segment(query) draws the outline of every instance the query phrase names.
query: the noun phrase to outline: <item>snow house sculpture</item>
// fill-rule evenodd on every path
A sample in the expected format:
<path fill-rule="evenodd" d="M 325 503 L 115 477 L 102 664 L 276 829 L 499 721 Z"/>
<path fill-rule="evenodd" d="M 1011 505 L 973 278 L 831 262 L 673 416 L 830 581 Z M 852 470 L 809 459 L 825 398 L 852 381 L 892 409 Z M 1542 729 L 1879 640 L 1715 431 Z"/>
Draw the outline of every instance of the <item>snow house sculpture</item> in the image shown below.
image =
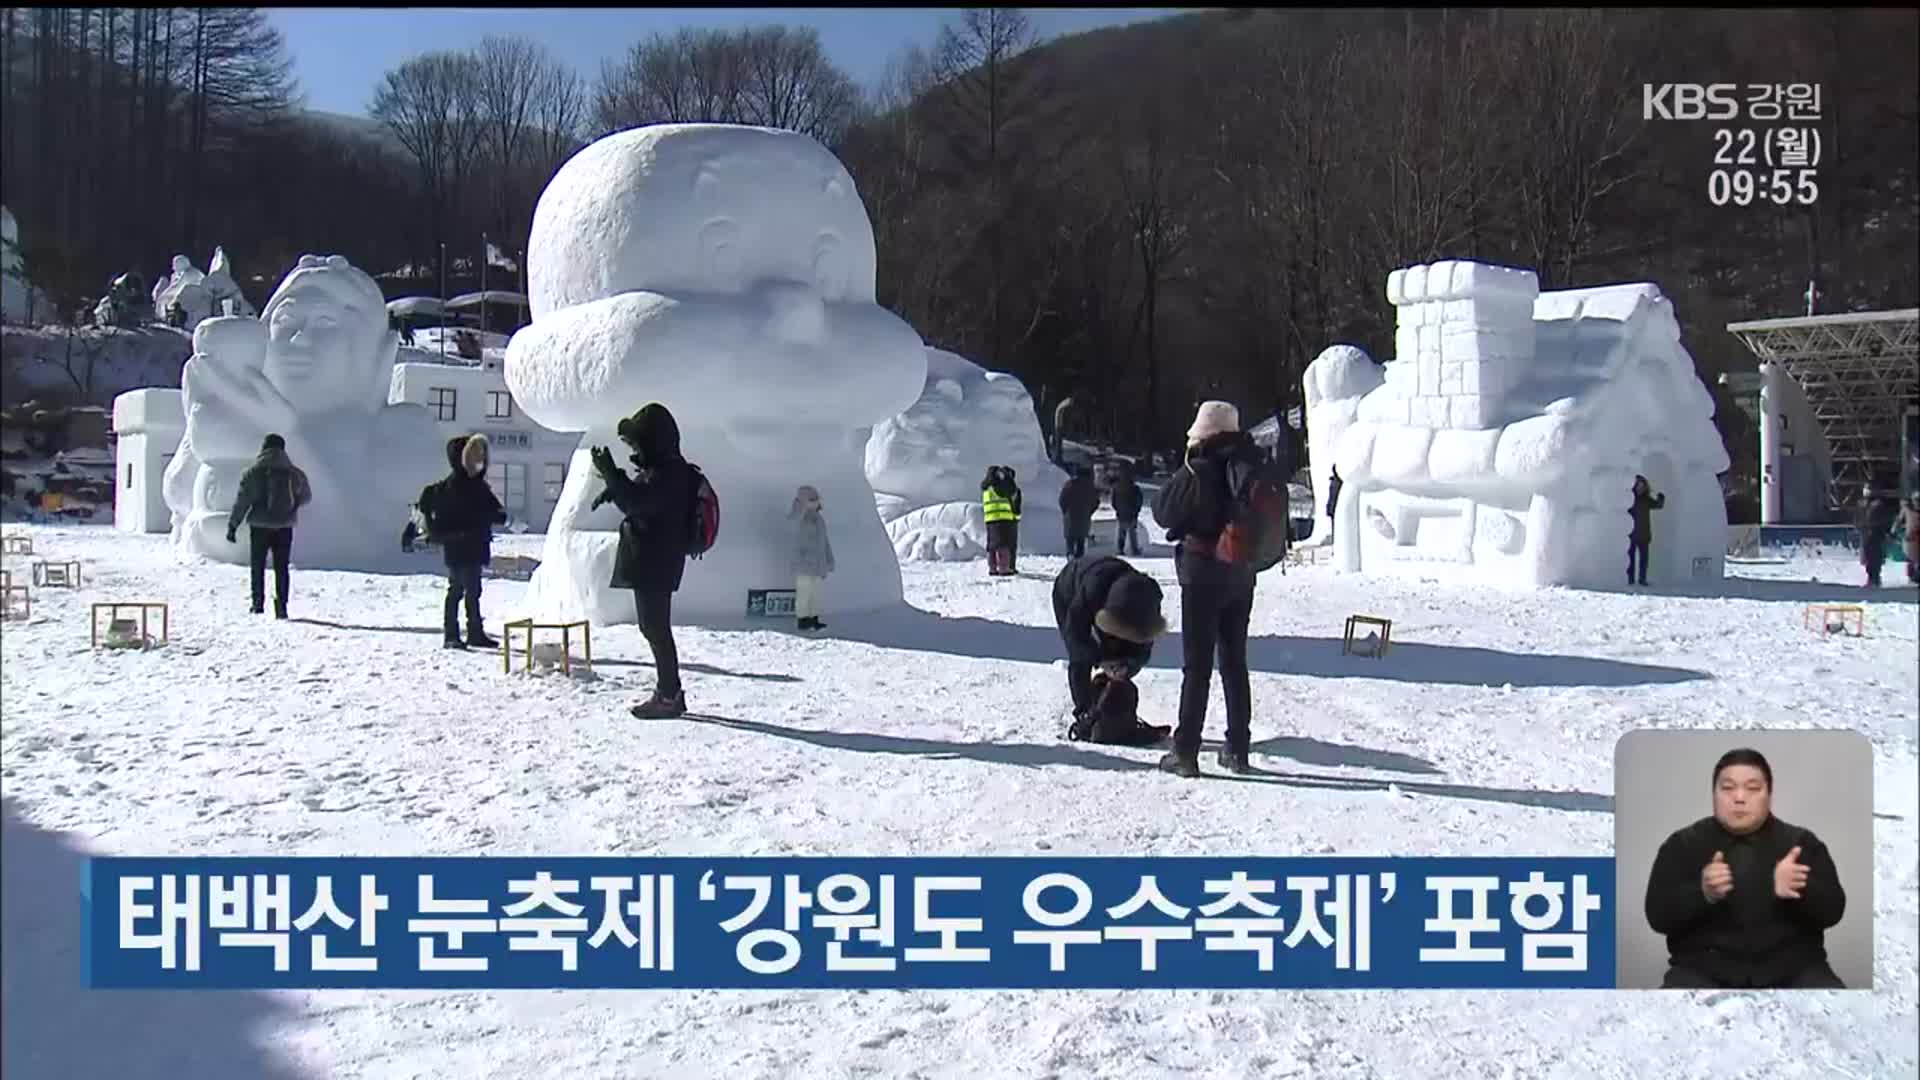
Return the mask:
<path fill-rule="evenodd" d="M 614 504 L 592 505 L 605 486 L 589 458 L 592 447 L 605 446 L 623 469 L 632 470 L 616 424 L 651 401 L 665 405 L 676 416 L 684 457 L 704 470 L 722 504 L 715 548 L 689 567 L 673 605 L 676 618 L 738 618 L 746 611 L 749 590 L 792 586 L 790 523 L 786 517 L 796 486 L 808 483 L 821 492 L 837 558 L 847 568 L 826 593 L 827 614 L 896 605 L 903 599 L 900 569 L 863 468 L 868 429 L 914 404 L 928 371 L 924 343 L 911 326 L 876 303 L 876 250 L 872 225 L 851 177 L 833 154 L 812 138 L 790 131 L 722 124 L 664 124 L 618 132 L 583 148 L 560 169 L 538 200 L 526 259 L 533 323 L 515 333 L 506 352 L 506 378 L 515 401 L 533 421 L 554 431 L 580 433 L 525 606 L 542 620 L 586 618 L 601 626 L 636 621 L 633 592 L 610 585 L 622 516 Z"/>
<path fill-rule="evenodd" d="M 1396 270 L 1388 277 L 1388 300 L 1397 307 L 1396 358 L 1385 367 L 1385 382 L 1361 396 L 1350 420 L 1331 433 L 1332 457 L 1344 482 L 1335 509 L 1335 567 L 1345 572 L 1382 573 L 1525 587 L 1618 585 L 1625 580 L 1633 479 L 1641 473 L 1666 504 L 1652 514 L 1651 585 L 1722 577 L 1727 528 L 1719 475 L 1730 465 L 1715 425 L 1713 403 L 1683 345 L 1671 303 L 1655 285 L 1642 283 L 1541 293 L 1533 272 L 1458 260 Z"/>

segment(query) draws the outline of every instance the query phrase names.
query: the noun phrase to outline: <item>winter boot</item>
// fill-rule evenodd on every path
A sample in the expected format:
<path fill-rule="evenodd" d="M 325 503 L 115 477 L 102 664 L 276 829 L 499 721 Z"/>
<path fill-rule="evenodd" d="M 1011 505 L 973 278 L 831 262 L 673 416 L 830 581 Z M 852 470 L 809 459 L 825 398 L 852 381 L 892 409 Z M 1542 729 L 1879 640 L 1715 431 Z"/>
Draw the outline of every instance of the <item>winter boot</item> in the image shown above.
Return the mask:
<path fill-rule="evenodd" d="M 487 636 L 479 625 L 474 625 L 469 627 L 465 643 L 472 648 L 494 649 L 499 647 L 498 641 Z"/>
<path fill-rule="evenodd" d="M 1248 753 L 1244 751 L 1238 751 L 1223 747 L 1218 751 L 1217 762 L 1222 769 L 1235 775 L 1251 775 L 1254 771 L 1250 763 Z"/>
<path fill-rule="evenodd" d="M 288 619 L 288 610 L 284 601 L 276 603 L 275 607 L 274 616 L 277 620 L 284 620 Z"/>
<path fill-rule="evenodd" d="M 462 639 L 457 633 L 451 633 L 444 636 L 443 645 L 443 649 L 465 651 L 467 647 L 466 643 Z"/>
<path fill-rule="evenodd" d="M 656 692 L 648 701 L 633 707 L 630 711 L 633 716 L 640 719 L 664 719 L 681 717 L 685 712 L 684 692 L 668 697 Z"/>
<path fill-rule="evenodd" d="M 1165 754 L 1157 765 L 1160 770 L 1185 778 L 1197 778 L 1201 776 L 1196 754 L 1189 754 L 1174 750 Z"/>

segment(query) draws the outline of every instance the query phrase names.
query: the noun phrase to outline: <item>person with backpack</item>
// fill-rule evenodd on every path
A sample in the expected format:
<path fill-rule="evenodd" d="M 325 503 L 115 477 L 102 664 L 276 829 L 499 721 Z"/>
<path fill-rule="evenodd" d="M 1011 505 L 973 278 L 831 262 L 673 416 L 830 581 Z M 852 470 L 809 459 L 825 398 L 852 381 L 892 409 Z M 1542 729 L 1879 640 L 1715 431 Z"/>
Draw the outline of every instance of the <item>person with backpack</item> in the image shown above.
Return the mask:
<path fill-rule="evenodd" d="M 1013 470 L 1006 466 L 989 466 L 981 485 L 983 518 L 985 522 L 990 576 L 1011 576 L 1015 574 L 1018 527 L 1021 510 L 1021 493 L 1013 478 Z"/>
<path fill-rule="evenodd" d="M 823 581 L 836 570 L 827 524 L 824 519 L 821 497 L 817 489 L 809 485 L 798 487 L 788 517 L 796 522 L 792 568 L 795 575 L 795 612 L 798 630 L 815 631 L 826 629 L 820 618 L 819 594 Z"/>
<path fill-rule="evenodd" d="M 1085 469 L 1074 469 L 1060 491 L 1058 501 L 1063 518 L 1065 538 L 1070 559 L 1085 556 L 1093 518 L 1100 501 L 1100 494 L 1090 474 Z"/>
<path fill-rule="evenodd" d="M 1182 595 L 1183 679 L 1173 750 L 1161 760 L 1159 768 L 1187 778 L 1199 776 L 1198 759 L 1216 650 L 1227 714 L 1227 736 L 1218 758 L 1220 766 L 1236 774 L 1249 774 L 1251 695 L 1247 656 L 1249 626 L 1258 574 L 1283 556 L 1288 528 L 1284 478 L 1274 474 L 1256 443 L 1240 429 L 1238 410 L 1226 401 L 1201 402 L 1189 430 L 1186 462 L 1160 490 L 1153 507 L 1156 519 L 1176 545 L 1175 561 Z"/>
<path fill-rule="evenodd" d="M 230 544 L 237 543 L 237 530 L 243 523 L 249 526 L 249 557 L 252 614 L 263 614 L 266 564 L 271 555 L 275 587 L 275 619 L 288 619 L 291 542 L 299 510 L 311 501 L 311 490 L 307 476 L 288 457 L 284 438 L 276 432 L 266 435 L 255 463 L 242 474 L 233 506 L 229 512 L 226 539 Z"/>
<path fill-rule="evenodd" d="M 1636 475 L 1632 487 L 1632 501 L 1629 511 L 1632 523 L 1629 539 L 1628 584 L 1647 585 L 1648 556 L 1651 542 L 1651 512 L 1665 507 L 1664 493 L 1655 494 L 1651 492 L 1649 483 L 1644 475 Z"/>
<path fill-rule="evenodd" d="M 606 486 L 591 507 L 610 501 L 624 514 L 610 586 L 634 590 L 639 626 L 653 654 L 657 686 L 648 700 L 630 710 L 639 719 L 662 719 L 685 715 L 685 701 L 671 621 L 672 594 L 681 586 L 687 559 L 697 543 L 695 533 L 705 479 L 681 455 L 679 425 L 665 406 L 652 402 L 618 424 L 616 433 L 629 449 L 635 475 L 628 477 L 603 445 L 589 451 L 593 465 Z"/>
<path fill-rule="evenodd" d="M 1069 690 L 1074 714 L 1067 738 L 1076 742 L 1092 739 L 1102 693 L 1111 687 L 1094 687 L 1095 668 L 1109 680 L 1130 681 L 1150 659 L 1153 642 L 1168 629 L 1161 611 L 1163 596 L 1158 582 L 1115 555 L 1071 559 L 1056 578 L 1052 592 L 1055 621 L 1067 653 Z M 1117 700 L 1114 704 L 1130 716 L 1133 710 Z"/>
<path fill-rule="evenodd" d="M 1119 463 L 1111 489 L 1111 498 L 1116 520 L 1116 553 L 1124 555 L 1130 553 L 1137 556 L 1143 554 L 1139 537 L 1138 519 L 1144 505 L 1143 492 L 1136 479 L 1132 463 L 1123 460 Z"/>
<path fill-rule="evenodd" d="M 428 537 L 440 546 L 448 576 L 443 609 L 443 647 L 447 649 L 494 648 L 499 644 L 484 633 L 480 602 L 484 568 L 490 561 L 493 526 L 505 523 L 509 517 L 485 478 L 491 447 L 483 433 L 451 438 L 446 445 L 449 475 L 423 489 L 416 506 Z M 410 549 L 417 530 L 412 522 L 402 540 L 403 549 Z M 460 633 L 460 615 L 464 606 L 468 635 L 463 639 Z"/>

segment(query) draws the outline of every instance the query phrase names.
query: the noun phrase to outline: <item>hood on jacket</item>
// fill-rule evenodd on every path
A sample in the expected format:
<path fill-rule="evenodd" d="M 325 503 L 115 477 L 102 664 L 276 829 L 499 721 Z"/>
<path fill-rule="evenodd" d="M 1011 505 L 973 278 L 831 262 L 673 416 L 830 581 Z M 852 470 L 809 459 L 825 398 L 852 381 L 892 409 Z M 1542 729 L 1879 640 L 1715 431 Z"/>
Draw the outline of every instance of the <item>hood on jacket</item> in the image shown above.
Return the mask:
<path fill-rule="evenodd" d="M 1166 632 L 1167 624 L 1161 612 L 1163 595 L 1158 582 L 1145 574 L 1134 572 L 1119 577 L 1110 588 L 1101 609 L 1094 617 L 1095 625 L 1101 633 L 1139 644 L 1149 643 Z"/>
<path fill-rule="evenodd" d="M 278 469 L 291 469 L 293 465 L 284 445 L 263 447 L 257 456 L 256 464 Z"/>
<path fill-rule="evenodd" d="M 647 404 L 632 416 L 621 421 L 617 427 L 617 434 L 634 452 L 635 459 L 649 466 L 678 459 L 681 455 L 680 444 L 680 431 L 674 417 L 664 405 L 655 402 Z"/>
<path fill-rule="evenodd" d="M 797 517 L 810 510 L 822 510 L 822 503 L 820 495 L 816 488 L 810 485 L 803 485 L 798 488 L 790 509 L 789 517 Z"/>
<path fill-rule="evenodd" d="M 449 450 L 450 463 L 458 470 L 475 477 L 484 475 L 486 468 L 490 461 L 490 443 L 484 434 L 476 433 L 461 439 L 457 452 L 450 443 Z"/>

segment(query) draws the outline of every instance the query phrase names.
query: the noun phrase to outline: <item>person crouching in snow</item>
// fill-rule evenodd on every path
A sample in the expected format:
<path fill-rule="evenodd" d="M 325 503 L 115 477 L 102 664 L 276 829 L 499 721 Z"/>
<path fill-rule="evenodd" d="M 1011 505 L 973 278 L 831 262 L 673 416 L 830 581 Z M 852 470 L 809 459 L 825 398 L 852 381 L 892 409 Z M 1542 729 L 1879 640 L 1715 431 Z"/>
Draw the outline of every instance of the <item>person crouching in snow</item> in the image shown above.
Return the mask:
<path fill-rule="evenodd" d="M 1021 494 L 1013 479 L 1013 471 L 1009 466 L 989 466 L 981 485 L 983 517 L 986 525 L 989 572 L 991 576 L 1009 576 L 1015 573 L 1015 553 L 1018 541 L 1018 524 L 1021 507 Z"/>
<path fill-rule="evenodd" d="M 1094 738 L 1102 697 L 1113 697 L 1113 683 L 1130 681 L 1150 659 L 1153 642 L 1167 630 L 1161 611 L 1162 592 L 1157 582 L 1116 556 L 1094 556 L 1069 561 L 1055 580 L 1052 596 L 1056 625 L 1067 651 L 1069 690 L 1073 706 L 1073 721 L 1067 736 L 1076 742 Z M 1105 678 L 1104 694 L 1097 695 L 1093 677 L 1096 667 Z M 1113 704 L 1130 715 L 1133 709 L 1117 699 Z"/>
<path fill-rule="evenodd" d="M 795 611 L 798 630 L 821 630 L 826 627 L 820 618 L 820 590 L 825 578 L 835 570 L 835 564 L 827 524 L 824 519 L 821 497 L 815 487 L 804 485 L 798 488 L 788 516 L 796 521 L 793 569 L 795 576 Z"/>
<path fill-rule="evenodd" d="M 454 437 L 445 445 L 450 474 L 422 490 L 417 504 L 429 538 L 441 546 L 448 577 L 443 613 L 444 649 L 493 648 L 499 644 L 484 633 L 480 604 L 484 567 L 489 563 L 493 526 L 506 523 L 508 516 L 485 478 L 491 445 L 483 434 Z M 410 548 L 416 529 L 410 522 L 402 546 Z M 468 635 L 461 639 L 459 618 L 464 605 Z"/>

